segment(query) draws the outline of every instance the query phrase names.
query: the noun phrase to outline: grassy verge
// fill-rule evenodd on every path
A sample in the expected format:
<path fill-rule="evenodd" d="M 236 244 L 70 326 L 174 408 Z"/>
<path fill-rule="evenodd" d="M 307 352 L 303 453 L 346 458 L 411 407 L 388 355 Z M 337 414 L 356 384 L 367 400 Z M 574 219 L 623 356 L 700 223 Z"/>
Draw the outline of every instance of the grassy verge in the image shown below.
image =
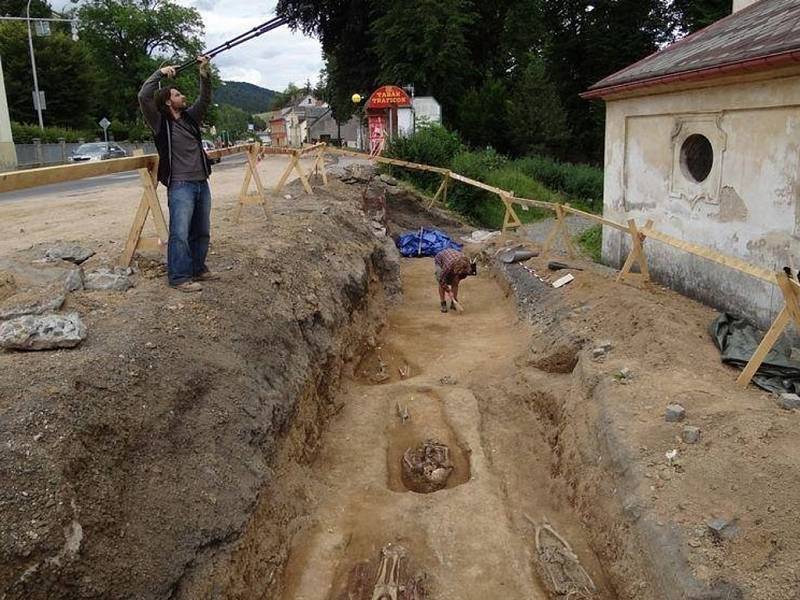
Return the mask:
<path fill-rule="evenodd" d="M 591 258 L 595 262 L 600 262 L 602 249 L 602 225 L 597 225 L 591 227 L 575 238 L 581 250 Z"/>

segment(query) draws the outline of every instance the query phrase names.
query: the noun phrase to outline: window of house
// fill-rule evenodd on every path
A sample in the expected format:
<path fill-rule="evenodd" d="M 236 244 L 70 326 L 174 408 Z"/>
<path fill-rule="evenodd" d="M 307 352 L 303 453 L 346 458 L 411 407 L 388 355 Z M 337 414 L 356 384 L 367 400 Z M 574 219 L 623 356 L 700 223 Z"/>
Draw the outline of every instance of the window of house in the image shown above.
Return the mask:
<path fill-rule="evenodd" d="M 695 183 L 702 183 L 707 179 L 712 170 L 714 162 L 714 154 L 713 147 L 708 138 L 700 134 L 692 134 L 686 138 L 681 147 L 680 154 L 681 167 L 685 176 Z"/>

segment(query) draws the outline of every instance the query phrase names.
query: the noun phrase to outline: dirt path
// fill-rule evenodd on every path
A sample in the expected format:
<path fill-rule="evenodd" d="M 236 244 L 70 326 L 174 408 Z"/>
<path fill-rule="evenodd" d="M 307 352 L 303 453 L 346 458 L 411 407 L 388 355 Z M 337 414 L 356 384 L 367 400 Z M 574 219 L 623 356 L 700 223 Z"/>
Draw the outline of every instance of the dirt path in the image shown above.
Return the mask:
<path fill-rule="evenodd" d="M 431 259 L 403 261 L 404 303 L 391 314 L 383 340 L 356 370 L 356 379 L 343 389 L 341 401 L 344 408 L 325 435 L 312 475 L 320 482 L 319 503 L 311 521 L 315 524 L 295 538 L 287 569 L 287 588 L 281 597 L 306 600 L 373 597 L 374 576 L 381 550 L 388 544 L 400 544 L 408 553 L 406 585 L 424 572 L 425 598 L 549 598 L 531 570 L 532 538 L 513 524 L 502 477 L 493 470 L 482 439 L 480 406 L 471 389 L 485 382 L 488 373 L 504 372 L 525 349 L 531 331 L 518 321 L 514 307 L 490 275 L 465 281 L 461 295 L 467 311 L 462 315 L 439 313 Z M 428 495 L 406 491 L 399 474 L 403 451 L 431 437 L 450 446 L 455 467 L 446 489 Z M 373 382 L 382 362 L 391 380 L 378 385 Z M 402 379 L 398 370 L 409 365 L 410 377 Z M 410 418 L 404 423 L 398 414 L 407 407 Z M 445 376 L 457 381 L 456 385 L 440 383 Z M 519 435 L 512 425 L 505 435 Z M 362 595 L 347 596 L 357 588 Z"/>

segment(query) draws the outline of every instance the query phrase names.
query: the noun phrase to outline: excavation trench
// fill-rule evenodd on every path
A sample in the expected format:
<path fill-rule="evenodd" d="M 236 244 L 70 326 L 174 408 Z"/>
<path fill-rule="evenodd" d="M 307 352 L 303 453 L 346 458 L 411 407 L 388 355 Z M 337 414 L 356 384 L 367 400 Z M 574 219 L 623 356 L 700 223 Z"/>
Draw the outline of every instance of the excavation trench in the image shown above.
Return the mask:
<path fill-rule="evenodd" d="M 390 310 L 388 324 L 355 367 L 335 402 L 342 407 L 320 439 L 319 451 L 304 480 L 314 482 L 306 515 L 295 520 L 291 536 L 287 536 L 287 561 L 275 578 L 266 597 L 309 600 L 461 598 L 612 599 L 616 597 L 585 538 L 583 525 L 567 506 L 548 501 L 548 496 L 559 484 L 548 469 L 538 468 L 552 462 L 556 446 L 537 423 L 545 419 L 542 406 L 554 398 L 542 391 L 534 407 L 526 403 L 531 389 L 515 389 L 515 363 L 525 353 L 532 332 L 518 321 L 515 308 L 489 273 L 467 282 L 463 289 L 464 315 L 439 313 L 430 260 L 415 260 L 402 262 L 404 303 Z M 433 489 L 424 489 L 410 481 L 404 465 L 413 451 L 431 456 L 446 452 L 447 480 Z M 484 407 L 490 401 L 499 409 L 501 396 L 528 415 L 508 422 Z M 575 359 L 562 352 L 553 359 L 554 371 L 563 372 Z M 286 483 L 297 479 L 287 474 Z"/>

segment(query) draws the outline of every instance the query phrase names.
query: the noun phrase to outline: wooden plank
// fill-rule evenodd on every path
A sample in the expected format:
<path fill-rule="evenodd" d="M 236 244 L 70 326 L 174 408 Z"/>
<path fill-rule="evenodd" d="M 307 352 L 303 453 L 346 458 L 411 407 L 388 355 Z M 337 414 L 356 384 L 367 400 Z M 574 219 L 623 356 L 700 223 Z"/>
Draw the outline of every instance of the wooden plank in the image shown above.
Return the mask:
<path fill-rule="evenodd" d="M 728 256 L 706 247 L 696 244 L 678 239 L 650 228 L 645 228 L 640 231 L 647 237 L 662 242 L 694 255 L 704 258 L 759 279 L 766 281 L 770 283 L 775 283 L 775 276 L 773 272 L 750 264 L 740 259 Z"/>
<path fill-rule="evenodd" d="M 325 147 L 327 144 L 324 142 L 319 142 L 319 143 L 309 146 L 303 148 L 298 151 L 301 156 L 303 155 Z"/>
<path fill-rule="evenodd" d="M 140 238 L 136 246 L 136 251 L 146 251 L 161 252 L 163 245 L 161 238 Z"/>
<path fill-rule="evenodd" d="M 457 173 L 453 172 L 450 177 L 455 180 L 484 190 L 500 196 L 510 194 L 508 192 L 473 179 L 468 178 Z M 515 197 L 514 202 L 518 201 Z"/>
<path fill-rule="evenodd" d="M 157 183 L 157 174 L 158 164 L 156 163 L 150 170 L 144 169 L 139 170 L 140 179 L 154 222 L 157 234 L 165 243 L 169 237 L 168 228 L 158 197 L 156 189 Z"/>
<path fill-rule="evenodd" d="M 790 314 L 788 309 L 785 305 L 764 337 L 745 368 L 737 379 L 737 384 L 742 387 L 746 387 L 750 382 L 767 355 L 791 320 Z"/>
<path fill-rule="evenodd" d="M 79 163 L 8 172 L 0 174 L 0 192 L 6 192 L 94 177 L 148 168 L 157 160 L 157 155 L 152 154 L 99 161 L 90 161 Z"/>
<path fill-rule="evenodd" d="M 294 149 L 286 147 L 270 147 L 262 146 L 258 152 L 262 155 L 292 155 L 296 152 Z"/>
<path fill-rule="evenodd" d="M 245 144 L 225 148 L 221 148 L 207 151 L 207 155 L 211 158 L 220 158 L 232 155 L 244 153 L 249 151 L 251 147 L 251 144 Z"/>
<path fill-rule="evenodd" d="M 120 265 L 124 267 L 130 266 L 132 260 L 144 227 L 149 209 L 149 202 L 143 193 L 137 211 L 122 254 L 120 258 Z"/>
<path fill-rule="evenodd" d="M 297 171 L 300 178 L 302 184 L 307 194 L 312 194 L 313 192 L 312 188 L 304 171 L 298 156 L 297 155 L 295 164 L 295 168 Z"/>
<path fill-rule="evenodd" d="M 430 166 L 379 156 L 371 156 L 365 153 L 357 152 L 331 147 L 327 151 L 337 154 L 359 157 L 365 160 L 373 160 L 381 163 L 418 170 L 437 173 L 441 174 L 445 174 L 448 170 L 444 168 Z"/>
<path fill-rule="evenodd" d="M 582 210 L 574 208 L 575 207 L 565 205 L 564 208 L 567 212 L 587 218 L 606 226 L 617 229 L 621 231 L 628 232 L 629 228 L 624 225 L 591 213 L 586 212 Z"/>

